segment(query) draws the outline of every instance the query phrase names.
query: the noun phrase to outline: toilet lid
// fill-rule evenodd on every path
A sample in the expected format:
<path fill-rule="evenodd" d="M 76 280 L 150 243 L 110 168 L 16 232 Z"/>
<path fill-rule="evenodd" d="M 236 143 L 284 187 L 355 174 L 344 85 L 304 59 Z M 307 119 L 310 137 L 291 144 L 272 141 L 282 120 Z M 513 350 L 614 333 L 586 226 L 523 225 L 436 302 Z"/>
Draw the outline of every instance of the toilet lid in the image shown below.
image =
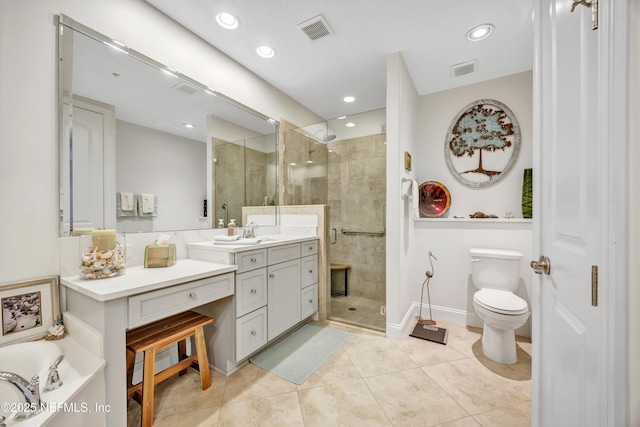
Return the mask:
<path fill-rule="evenodd" d="M 491 289 L 481 289 L 474 294 L 474 299 L 477 304 L 488 310 L 502 314 L 515 315 L 526 313 L 528 309 L 527 302 L 513 293 L 508 291 L 495 290 Z"/>

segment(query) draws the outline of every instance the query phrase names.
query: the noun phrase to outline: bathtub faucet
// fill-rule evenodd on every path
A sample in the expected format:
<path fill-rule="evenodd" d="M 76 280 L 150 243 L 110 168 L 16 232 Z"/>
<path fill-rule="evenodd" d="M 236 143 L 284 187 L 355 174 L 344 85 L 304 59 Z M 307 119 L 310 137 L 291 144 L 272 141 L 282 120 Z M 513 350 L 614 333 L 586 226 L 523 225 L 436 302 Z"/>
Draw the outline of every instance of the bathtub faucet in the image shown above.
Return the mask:
<path fill-rule="evenodd" d="M 9 372 L 0 372 L 0 380 L 11 384 L 18 389 L 25 402 L 31 409 L 31 410 L 20 412 L 16 414 L 15 419 L 16 421 L 25 420 L 37 414 L 41 411 L 41 403 L 39 389 L 39 378 L 37 375 L 32 377 L 30 382 L 19 375 Z"/>

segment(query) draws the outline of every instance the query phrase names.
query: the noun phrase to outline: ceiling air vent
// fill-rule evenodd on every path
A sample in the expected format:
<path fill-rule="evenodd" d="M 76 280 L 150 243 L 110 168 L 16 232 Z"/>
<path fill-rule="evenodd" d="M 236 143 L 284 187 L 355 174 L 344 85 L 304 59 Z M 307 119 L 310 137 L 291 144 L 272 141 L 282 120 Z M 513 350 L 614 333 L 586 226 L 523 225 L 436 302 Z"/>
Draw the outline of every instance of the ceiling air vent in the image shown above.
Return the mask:
<path fill-rule="evenodd" d="M 477 71 L 478 59 L 471 61 L 454 65 L 450 67 L 451 73 L 451 77 L 457 77 L 468 74 L 473 73 Z"/>
<path fill-rule="evenodd" d="M 308 20 L 297 25 L 297 28 L 304 32 L 307 37 L 312 41 L 334 34 L 333 29 L 329 25 L 323 15 L 319 15 L 315 17 Z"/>
<path fill-rule="evenodd" d="M 196 89 L 182 82 L 180 82 L 173 86 L 172 87 L 173 89 L 187 94 L 190 95 L 196 92 L 198 92 L 198 89 Z"/>

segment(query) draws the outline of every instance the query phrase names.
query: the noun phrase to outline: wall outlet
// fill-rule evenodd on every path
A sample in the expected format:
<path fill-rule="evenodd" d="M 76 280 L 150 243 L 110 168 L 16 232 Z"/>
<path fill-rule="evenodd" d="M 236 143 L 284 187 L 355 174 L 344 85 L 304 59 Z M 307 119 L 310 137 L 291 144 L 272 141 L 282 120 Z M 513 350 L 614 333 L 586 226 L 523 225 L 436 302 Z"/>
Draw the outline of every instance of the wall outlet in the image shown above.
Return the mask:
<path fill-rule="evenodd" d="M 386 315 L 386 306 L 384 305 L 380 305 L 380 315 Z"/>

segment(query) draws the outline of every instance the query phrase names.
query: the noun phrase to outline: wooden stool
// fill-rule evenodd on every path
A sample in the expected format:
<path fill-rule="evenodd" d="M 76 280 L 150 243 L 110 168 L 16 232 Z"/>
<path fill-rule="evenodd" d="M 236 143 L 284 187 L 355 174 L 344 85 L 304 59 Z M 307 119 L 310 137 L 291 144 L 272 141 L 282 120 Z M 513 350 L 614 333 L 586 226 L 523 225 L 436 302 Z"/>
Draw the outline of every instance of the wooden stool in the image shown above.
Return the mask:
<path fill-rule="evenodd" d="M 344 291 L 343 293 L 338 291 L 334 292 L 334 291 L 331 292 L 331 296 L 347 296 L 348 292 L 348 271 L 351 267 L 350 265 L 344 264 L 331 263 L 330 266 L 332 274 L 334 270 L 343 270 L 344 272 L 345 278 L 344 287 Z"/>
<path fill-rule="evenodd" d="M 141 426 L 146 427 L 151 427 L 153 420 L 154 386 L 177 373 L 181 375 L 185 374 L 192 363 L 197 363 L 200 373 L 202 389 L 207 390 L 211 384 L 203 327 L 208 324 L 213 323 L 214 319 L 191 311 L 188 311 L 127 331 L 126 336 L 127 360 L 127 401 L 133 397 L 141 404 L 142 408 Z M 179 362 L 172 366 L 154 375 L 156 351 L 178 342 Z M 136 354 L 142 352 L 144 364 L 142 382 L 136 385 L 132 384 L 133 373 Z M 190 336 L 195 336 L 196 355 L 186 356 L 186 341 Z"/>

